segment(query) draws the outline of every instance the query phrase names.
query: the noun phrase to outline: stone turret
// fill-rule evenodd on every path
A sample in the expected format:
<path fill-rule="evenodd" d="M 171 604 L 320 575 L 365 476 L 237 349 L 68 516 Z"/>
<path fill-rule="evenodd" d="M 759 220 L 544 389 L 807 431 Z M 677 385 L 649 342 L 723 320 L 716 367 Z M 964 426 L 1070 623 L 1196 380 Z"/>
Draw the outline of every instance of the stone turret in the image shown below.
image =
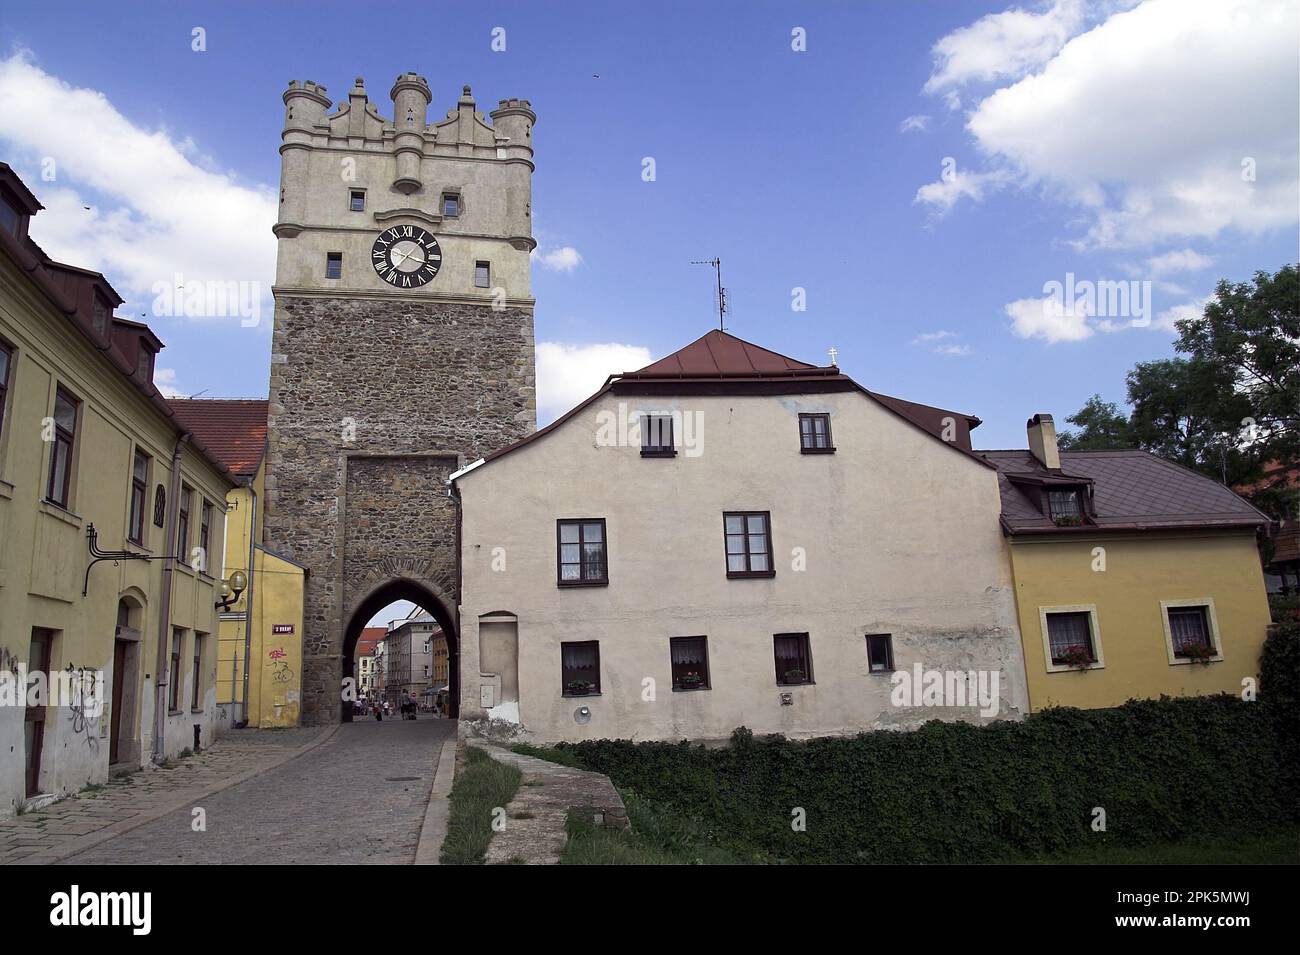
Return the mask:
<path fill-rule="evenodd" d="M 280 150 L 282 161 L 280 201 L 278 219 L 273 231 L 277 237 L 295 237 L 304 228 L 309 154 L 313 127 L 325 122 L 325 112 L 332 105 L 324 87 L 310 80 L 291 80 L 282 98 L 285 105 L 285 119 Z"/>
<path fill-rule="evenodd" d="M 396 155 L 396 177 L 393 182 L 394 188 L 405 194 L 412 194 L 423 187 L 420 170 L 424 147 L 424 135 L 427 123 L 427 113 L 431 100 L 431 93 L 426 79 L 412 71 L 398 76 L 389 94 L 394 104 L 394 151 Z"/>

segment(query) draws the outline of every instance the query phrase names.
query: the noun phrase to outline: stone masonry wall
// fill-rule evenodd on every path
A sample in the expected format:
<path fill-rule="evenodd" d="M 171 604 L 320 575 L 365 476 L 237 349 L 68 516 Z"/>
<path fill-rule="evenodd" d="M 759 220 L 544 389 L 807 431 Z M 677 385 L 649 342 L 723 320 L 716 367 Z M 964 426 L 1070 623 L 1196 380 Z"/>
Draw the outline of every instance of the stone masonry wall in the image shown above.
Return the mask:
<path fill-rule="evenodd" d="M 444 482 L 451 471 L 532 432 L 536 421 L 532 310 L 437 302 L 281 296 L 277 297 L 272 355 L 268 440 L 266 537 L 268 548 L 308 566 L 303 642 L 303 722 L 311 725 L 337 720 L 344 634 L 353 610 L 380 586 L 399 578 L 413 581 L 441 598 L 446 612 L 455 615 L 455 513 Z"/>

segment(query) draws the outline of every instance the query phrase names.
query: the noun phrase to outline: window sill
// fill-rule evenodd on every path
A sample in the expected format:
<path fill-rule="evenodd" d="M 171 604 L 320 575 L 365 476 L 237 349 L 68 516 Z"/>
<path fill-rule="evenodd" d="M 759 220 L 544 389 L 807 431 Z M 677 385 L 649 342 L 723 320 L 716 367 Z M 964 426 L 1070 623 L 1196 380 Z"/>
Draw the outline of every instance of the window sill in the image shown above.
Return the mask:
<path fill-rule="evenodd" d="M 666 450 L 642 448 L 640 452 L 641 457 L 646 458 L 669 458 L 676 457 L 677 453 L 675 449 L 668 449 Z"/>
<path fill-rule="evenodd" d="M 727 579 L 767 578 L 774 578 L 776 575 L 774 570 L 766 572 L 735 572 L 727 571 Z"/>
<path fill-rule="evenodd" d="M 784 688 L 816 685 L 815 681 L 809 680 L 795 683 L 787 683 L 778 681 L 776 686 Z"/>
<path fill-rule="evenodd" d="M 152 549 L 139 542 L 126 538 L 123 543 L 123 550 L 143 556 L 153 557 L 153 553 Z"/>
<path fill-rule="evenodd" d="M 806 455 L 823 454 L 832 454 L 836 452 L 836 448 L 832 447 L 828 448 L 801 448 L 801 453 Z"/>
<path fill-rule="evenodd" d="M 1094 670 L 1101 670 L 1105 668 L 1103 662 L 1095 662 L 1085 667 L 1076 667 L 1064 664 L 1049 664 L 1046 671 L 1050 674 L 1054 673 L 1077 672 L 1086 672 Z"/>
<path fill-rule="evenodd" d="M 49 499 L 43 499 L 40 503 L 42 512 L 65 523 L 78 528 L 82 527 L 82 518 L 63 506 Z"/>
<path fill-rule="evenodd" d="M 593 697 L 599 697 L 603 695 L 598 691 L 597 691 L 582 694 L 562 693 L 562 698 L 567 699 L 581 699 Z"/>
<path fill-rule="evenodd" d="M 1224 657 L 1220 654 L 1209 658 L 1203 662 L 1198 660 L 1193 660 L 1189 658 L 1177 657 L 1170 661 L 1170 665 L 1176 666 L 1179 665 L 1188 665 L 1199 664 L 1205 666 L 1210 664 L 1223 662 Z"/>
<path fill-rule="evenodd" d="M 168 716 L 174 716 L 183 715 L 184 711 L 181 709 L 168 709 Z"/>
<path fill-rule="evenodd" d="M 701 685 L 699 686 L 672 686 L 672 692 L 680 692 L 687 693 L 712 690 L 710 685 Z"/>
<path fill-rule="evenodd" d="M 0 499 L 4 499 L 7 500 L 12 499 L 15 488 L 15 485 L 3 479 L 0 479 Z"/>
<path fill-rule="evenodd" d="M 561 589 L 589 587 L 607 587 L 609 583 L 608 579 L 597 581 L 557 581 L 557 587 Z"/>
<path fill-rule="evenodd" d="M 193 708 L 193 706 L 190 710 L 191 715 L 202 715 L 205 711 L 201 708 Z"/>

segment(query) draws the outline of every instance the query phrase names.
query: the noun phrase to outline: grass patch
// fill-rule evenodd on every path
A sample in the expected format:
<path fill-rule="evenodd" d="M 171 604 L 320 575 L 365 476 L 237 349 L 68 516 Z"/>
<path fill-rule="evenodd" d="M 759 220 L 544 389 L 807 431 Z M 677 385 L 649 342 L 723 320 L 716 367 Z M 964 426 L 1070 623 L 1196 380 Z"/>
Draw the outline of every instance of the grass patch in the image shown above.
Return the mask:
<path fill-rule="evenodd" d="M 576 754 L 568 750 L 551 747 L 541 747 L 520 743 L 510 746 L 511 750 L 519 754 L 533 757 L 573 768 L 585 769 Z"/>
<path fill-rule="evenodd" d="M 457 773 L 449 799 L 450 808 L 447 834 L 441 849 L 440 860 L 443 864 L 483 864 L 487 848 L 493 834 L 492 822 L 495 809 L 506 807 L 519 787 L 521 774 L 517 768 L 498 762 L 477 747 L 467 747 L 464 766 Z"/>
<path fill-rule="evenodd" d="M 628 813 L 630 829 L 622 830 L 595 825 L 593 810 L 571 810 L 566 823 L 568 839 L 560 864 L 581 865 L 647 865 L 740 864 L 746 861 L 765 861 L 758 858 L 746 860 L 712 843 L 708 832 L 697 822 L 673 812 L 664 806 L 642 798 L 630 790 L 620 792 Z"/>

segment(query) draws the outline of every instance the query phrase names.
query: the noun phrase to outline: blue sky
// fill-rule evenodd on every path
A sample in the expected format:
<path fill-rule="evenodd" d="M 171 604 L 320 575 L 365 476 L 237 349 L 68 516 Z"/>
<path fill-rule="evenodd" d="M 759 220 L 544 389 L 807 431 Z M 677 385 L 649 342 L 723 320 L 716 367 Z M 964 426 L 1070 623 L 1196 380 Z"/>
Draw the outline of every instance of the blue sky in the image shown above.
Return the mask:
<path fill-rule="evenodd" d="M 419 4 L 260 3 L 104 4 L 9 1 L 0 23 L 0 156 L 17 167 L 49 209 L 33 222 L 33 236 L 59 259 L 101 269 L 165 340 L 159 383 L 186 395 L 265 396 L 270 316 L 251 329 L 234 318 L 156 315 L 150 286 L 177 273 L 258 283 L 269 304 L 282 91 L 290 78 L 316 79 L 339 99 L 360 74 L 385 115 L 392 78 L 408 69 L 429 77 L 437 118 L 469 82 L 485 114 L 504 96 L 529 97 L 537 111 L 534 216 L 540 253 L 563 268 L 534 264 L 543 424 L 615 372 L 669 352 L 714 327 L 712 271 L 690 261 L 721 256 L 733 334 L 819 364 L 834 345 L 842 368 L 869 388 L 981 416 L 977 447 L 1023 447 L 1025 417 L 1046 410 L 1063 419 L 1095 392 L 1121 401 L 1124 374 L 1135 362 L 1171 355 L 1172 319 L 1195 312 L 1220 276 L 1237 281 L 1297 259 L 1297 5 L 1279 0 L 1058 0 L 1014 6 L 999 2 Z M 1044 310 L 1041 299 L 1071 272 L 1079 280 L 1151 282 L 1147 328 L 1123 316 Z M 805 289 L 807 310 L 792 310 L 793 289 Z M 505 52 L 492 50 L 493 29 L 505 28 Z M 643 158 L 654 157 L 656 180 L 642 180 Z M 194 27 L 205 30 L 206 51 L 192 50 Z M 51 156 L 58 174 L 41 178 Z"/>

